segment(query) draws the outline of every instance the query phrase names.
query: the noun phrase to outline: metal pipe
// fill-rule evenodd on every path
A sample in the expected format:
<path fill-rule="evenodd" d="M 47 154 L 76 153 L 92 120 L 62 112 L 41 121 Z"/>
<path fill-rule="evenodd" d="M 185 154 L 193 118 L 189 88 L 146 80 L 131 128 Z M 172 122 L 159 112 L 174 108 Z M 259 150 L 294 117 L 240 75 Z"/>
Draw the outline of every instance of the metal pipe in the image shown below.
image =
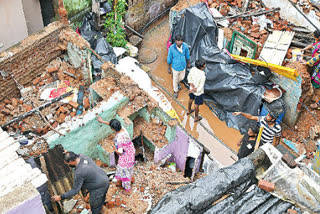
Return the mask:
<path fill-rule="evenodd" d="M 124 26 L 134 33 L 138 36 L 143 39 L 145 37 L 139 33 L 129 26 L 125 24 Z"/>
<path fill-rule="evenodd" d="M 146 24 L 140 32 L 141 35 L 145 29 L 151 24 L 165 13 L 171 9 L 173 7 L 170 7 L 168 8 L 162 12 L 148 23 Z"/>

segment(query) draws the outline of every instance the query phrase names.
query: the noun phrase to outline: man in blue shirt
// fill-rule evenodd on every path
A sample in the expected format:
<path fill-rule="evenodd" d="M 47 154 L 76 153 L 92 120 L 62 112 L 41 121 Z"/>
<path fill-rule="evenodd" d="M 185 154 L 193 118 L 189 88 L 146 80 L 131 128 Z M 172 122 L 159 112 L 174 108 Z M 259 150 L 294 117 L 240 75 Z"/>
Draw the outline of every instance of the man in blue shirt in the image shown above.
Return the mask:
<path fill-rule="evenodd" d="M 167 60 L 168 66 L 168 72 L 169 74 L 173 73 L 173 85 L 174 95 L 177 99 L 178 95 L 178 91 L 182 88 L 179 84 L 179 82 L 183 80 L 185 77 L 185 71 L 186 67 L 190 68 L 190 53 L 187 44 L 183 42 L 183 39 L 181 35 L 177 35 L 175 38 L 175 44 L 171 45 L 169 49 Z"/>

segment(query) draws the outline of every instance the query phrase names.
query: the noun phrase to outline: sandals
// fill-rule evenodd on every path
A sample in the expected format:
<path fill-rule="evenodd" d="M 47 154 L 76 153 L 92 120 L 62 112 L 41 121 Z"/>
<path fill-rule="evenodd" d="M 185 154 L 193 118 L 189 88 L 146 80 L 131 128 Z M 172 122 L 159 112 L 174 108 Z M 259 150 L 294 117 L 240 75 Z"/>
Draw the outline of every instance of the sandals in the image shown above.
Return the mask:
<path fill-rule="evenodd" d="M 187 112 L 187 116 L 188 115 L 192 114 L 195 110 L 193 109 L 189 112 Z"/>
<path fill-rule="evenodd" d="M 200 116 L 199 115 L 198 119 L 195 120 L 195 122 L 198 122 L 202 119 L 204 119 Z"/>

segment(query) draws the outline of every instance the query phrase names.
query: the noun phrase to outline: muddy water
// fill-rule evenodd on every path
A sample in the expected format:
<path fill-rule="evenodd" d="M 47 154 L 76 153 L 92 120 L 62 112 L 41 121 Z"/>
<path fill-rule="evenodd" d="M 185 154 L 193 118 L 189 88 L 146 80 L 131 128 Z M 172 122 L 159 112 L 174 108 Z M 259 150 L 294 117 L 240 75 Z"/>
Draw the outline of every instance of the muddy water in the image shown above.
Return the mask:
<path fill-rule="evenodd" d="M 199 123 L 195 123 L 192 117 L 186 115 L 185 110 L 178 105 L 174 100 L 165 93 L 164 93 L 168 98 L 177 112 L 184 127 L 196 138 L 210 150 L 212 155 L 224 165 L 229 165 L 236 159 L 234 154 L 238 149 L 237 143 L 241 137 L 239 131 L 226 126 L 225 122 L 219 120 L 213 113 L 208 106 L 204 105 L 200 106 L 200 114 L 203 118 L 201 121 L 203 125 L 220 139 L 220 142 L 207 132 Z M 142 48 L 146 48 L 154 50 L 157 54 L 157 59 L 153 63 L 145 65 L 151 68 L 151 72 L 154 78 L 166 88 L 171 93 L 173 93 L 172 80 L 172 76 L 167 73 L 167 62 L 166 64 L 167 50 L 166 45 L 169 35 L 168 15 L 153 25 L 145 34 L 144 40 L 142 44 Z M 187 109 L 188 97 L 188 93 L 186 88 L 182 85 L 182 89 L 179 94 L 178 99 Z M 224 146 L 221 141 L 229 147 Z"/>

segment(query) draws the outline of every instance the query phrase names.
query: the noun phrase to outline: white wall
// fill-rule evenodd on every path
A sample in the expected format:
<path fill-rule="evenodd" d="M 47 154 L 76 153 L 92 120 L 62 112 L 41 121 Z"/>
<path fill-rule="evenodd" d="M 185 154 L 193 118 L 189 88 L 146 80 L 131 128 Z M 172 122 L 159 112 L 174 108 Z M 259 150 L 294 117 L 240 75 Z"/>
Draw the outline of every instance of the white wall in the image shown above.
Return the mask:
<path fill-rule="evenodd" d="M 21 0 L 0 0 L 0 43 L 3 43 L 4 47 L 0 47 L 0 52 L 6 49 L 22 40 L 28 36 L 28 31 L 22 4 Z"/>
<path fill-rule="evenodd" d="M 44 27 L 43 22 L 41 11 L 40 1 L 38 0 L 22 0 L 23 8 L 24 13 L 27 26 L 28 30 L 28 35 L 30 35 L 39 31 Z"/>

